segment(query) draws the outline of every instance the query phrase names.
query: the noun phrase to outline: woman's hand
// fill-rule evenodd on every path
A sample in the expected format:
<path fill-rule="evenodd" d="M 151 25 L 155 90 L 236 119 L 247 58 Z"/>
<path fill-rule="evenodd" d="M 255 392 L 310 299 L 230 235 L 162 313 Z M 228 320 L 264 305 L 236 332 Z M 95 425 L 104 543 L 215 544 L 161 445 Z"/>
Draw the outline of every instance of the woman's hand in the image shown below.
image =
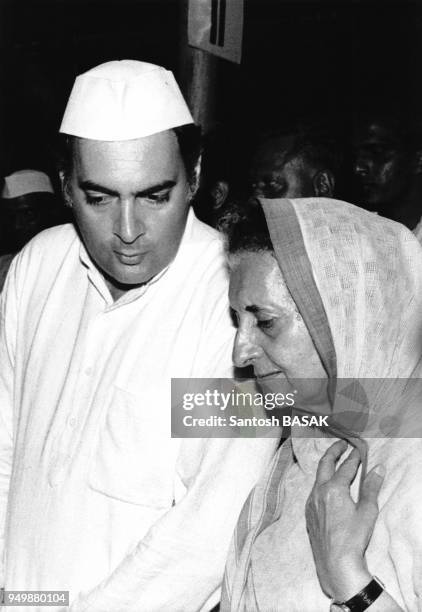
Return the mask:
<path fill-rule="evenodd" d="M 372 577 L 368 570 L 364 555 L 373 531 L 378 514 L 377 497 L 383 481 L 385 472 L 383 466 L 375 466 L 367 475 L 362 485 L 360 500 L 355 504 L 350 494 L 350 487 L 356 476 L 360 462 L 359 450 L 354 449 L 340 467 L 336 468 L 336 463 L 347 448 L 347 442 L 342 440 L 335 443 L 328 449 L 319 462 L 315 483 L 306 505 L 306 516 L 308 532 L 313 552 L 317 572 L 321 587 L 326 594 L 337 601 L 346 601 L 357 593 L 369 583 Z"/>

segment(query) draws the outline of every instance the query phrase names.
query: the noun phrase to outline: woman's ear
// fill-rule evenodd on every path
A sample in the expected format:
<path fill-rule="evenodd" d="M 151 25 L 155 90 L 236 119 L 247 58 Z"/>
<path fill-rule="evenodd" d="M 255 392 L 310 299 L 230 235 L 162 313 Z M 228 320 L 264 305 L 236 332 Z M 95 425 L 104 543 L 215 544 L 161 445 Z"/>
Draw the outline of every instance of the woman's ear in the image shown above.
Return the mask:
<path fill-rule="evenodd" d="M 331 171 L 327 170 L 323 170 L 317 172 L 313 179 L 313 185 L 316 198 L 317 197 L 325 197 L 332 198 L 334 193 L 335 185 L 335 180 L 333 175 Z"/>

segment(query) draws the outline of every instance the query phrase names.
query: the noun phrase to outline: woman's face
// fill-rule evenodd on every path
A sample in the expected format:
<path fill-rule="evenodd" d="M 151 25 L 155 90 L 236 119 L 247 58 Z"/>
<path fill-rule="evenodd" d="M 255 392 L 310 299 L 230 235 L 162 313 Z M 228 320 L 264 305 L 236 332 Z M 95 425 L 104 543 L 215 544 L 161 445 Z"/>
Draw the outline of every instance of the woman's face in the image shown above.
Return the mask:
<path fill-rule="evenodd" d="M 284 282 L 276 260 L 269 252 L 256 253 L 250 252 L 242 252 L 230 257 L 230 304 L 235 313 L 238 325 L 233 354 L 234 363 L 238 367 L 253 366 L 255 374 L 261 384 L 267 386 L 270 380 L 273 387 L 277 378 L 294 382 L 296 388 L 300 386 L 301 399 L 316 405 L 327 403 L 327 376 L 309 333 Z"/>

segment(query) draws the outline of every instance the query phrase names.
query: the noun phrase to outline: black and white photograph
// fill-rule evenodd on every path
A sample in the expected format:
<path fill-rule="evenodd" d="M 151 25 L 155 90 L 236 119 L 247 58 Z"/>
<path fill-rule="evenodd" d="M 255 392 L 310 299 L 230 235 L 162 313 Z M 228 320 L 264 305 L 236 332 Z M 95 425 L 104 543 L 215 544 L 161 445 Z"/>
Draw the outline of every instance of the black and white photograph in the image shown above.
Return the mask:
<path fill-rule="evenodd" d="M 0 0 L 0 609 L 43 612 L 422 612 L 422 2 L 418 0 Z"/>

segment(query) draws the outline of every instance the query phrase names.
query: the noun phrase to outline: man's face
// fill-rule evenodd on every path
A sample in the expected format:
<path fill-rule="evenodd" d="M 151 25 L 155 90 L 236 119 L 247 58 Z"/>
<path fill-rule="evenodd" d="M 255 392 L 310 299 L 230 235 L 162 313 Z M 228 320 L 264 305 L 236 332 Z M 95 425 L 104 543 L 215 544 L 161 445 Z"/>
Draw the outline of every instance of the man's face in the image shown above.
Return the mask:
<path fill-rule="evenodd" d="M 412 173 L 412 164 L 401 143 L 393 129 L 380 123 L 374 121 L 360 127 L 355 140 L 355 157 L 354 172 L 360 197 L 362 197 L 366 204 L 381 212 L 400 200 L 409 187 Z"/>
<path fill-rule="evenodd" d="M 112 294 L 114 289 L 121 291 L 121 284 L 128 290 L 132 286 L 145 283 L 167 266 L 176 255 L 185 227 L 188 210 L 188 187 L 185 170 L 176 136 L 171 130 L 135 140 L 107 142 L 76 138 L 73 143 L 73 166 L 70 178 L 69 193 L 77 223 L 87 250 L 99 269 L 104 273 Z"/>
<path fill-rule="evenodd" d="M 23 246 L 37 234 L 54 222 L 53 209 L 53 199 L 50 194 L 38 193 L 28 194 L 8 200 L 3 200 L 5 229 L 4 244 L 10 245 L 12 251 L 20 250 Z"/>
<path fill-rule="evenodd" d="M 274 198 L 292 198 L 311 197 L 316 195 L 313 182 L 315 170 L 299 158 L 294 158 L 286 162 L 286 148 L 290 147 L 288 140 L 283 138 L 267 143 L 258 150 L 252 163 L 250 175 L 252 186 L 252 194 L 257 197 Z"/>

